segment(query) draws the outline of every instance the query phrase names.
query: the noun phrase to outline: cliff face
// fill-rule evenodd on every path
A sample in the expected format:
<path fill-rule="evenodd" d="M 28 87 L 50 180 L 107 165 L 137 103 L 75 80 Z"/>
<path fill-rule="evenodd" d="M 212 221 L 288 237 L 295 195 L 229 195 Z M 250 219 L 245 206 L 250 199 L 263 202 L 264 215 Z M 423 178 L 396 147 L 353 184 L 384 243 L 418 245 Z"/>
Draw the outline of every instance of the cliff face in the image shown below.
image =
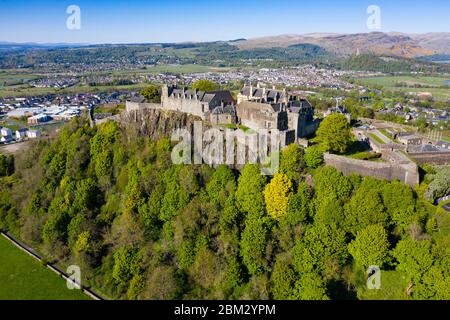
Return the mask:
<path fill-rule="evenodd" d="M 125 112 L 118 117 L 118 120 L 126 131 L 129 137 L 148 136 L 154 139 L 159 139 L 163 137 L 170 138 L 173 133 L 176 129 L 187 129 L 191 131 L 195 121 L 201 121 L 201 118 L 187 114 L 173 111 L 146 109 L 141 109 L 143 110 Z"/>

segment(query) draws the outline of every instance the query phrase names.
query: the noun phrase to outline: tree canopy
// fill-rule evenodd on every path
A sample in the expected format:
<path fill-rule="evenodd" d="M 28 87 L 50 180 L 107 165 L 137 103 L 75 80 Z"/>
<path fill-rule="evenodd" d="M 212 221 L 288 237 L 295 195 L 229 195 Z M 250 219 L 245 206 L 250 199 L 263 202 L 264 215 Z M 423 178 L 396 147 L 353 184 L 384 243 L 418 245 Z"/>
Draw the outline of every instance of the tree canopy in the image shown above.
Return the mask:
<path fill-rule="evenodd" d="M 192 88 L 197 90 L 207 92 L 211 92 L 215 91 L 219 89 L 219 85 L 216 83 L 212 81 L 208 80 L 197 80 L 192 86 Z"/>
<path fill-rule="evenodd" d="M 316 136 L 316 140 L 324 151 L 334 153 L 345 153 L 354 139 L 351 130 L 350 126 L 346 117 L 341 114 L 333 113 L 324 119 L 321 123 L 317 131 Z"/>
<path fill-rule="evenodd" d="M 127 299 L 306 299 L 376 298 L 450 299 L 449 215 L 425 200 L 424 191 L 433 181 L 445 179 L 439 172 L 442 168 L 429 169 L 425 184 L 414 190 L 399 181 L 388 182 L 354 175 L 346 176 L 337 170 L 320 162 L 321 150 L 317 149 L 310 153 L 294 145 L 281 151 L 280 172 L 272 176 L 263 176 L 258 165 L 248 164 L 241 168 L 201 165 L 178 165 L 170 163 L 171 143 L 166 136 L 152 137 L 140 134 L 141 124 L 108 121 L 92 128 L 86 119 L 79 117 L 64 125 L 57 135 L 30 144 L 30 148 L 14 158 L 3 156 L 0 160 L 3 170 L 0 175 L 0 227 L 34 248 L 48 261 L 54 261 L 62 267 L 72 264 L 80 265 L 84 283 L 112 298 Z M 382 289 L 376 293 L 366 290 L 365 267 L 376 264 L 382 268 Z"/>
<path fill-rule="evenodd" d="M 161 101 L 161 95 L 158 87 L 154 85 L 151 85 L 141 90 L 140 94 L 147 99 L 147 102 L 154 103 L 160 103 Z"/>

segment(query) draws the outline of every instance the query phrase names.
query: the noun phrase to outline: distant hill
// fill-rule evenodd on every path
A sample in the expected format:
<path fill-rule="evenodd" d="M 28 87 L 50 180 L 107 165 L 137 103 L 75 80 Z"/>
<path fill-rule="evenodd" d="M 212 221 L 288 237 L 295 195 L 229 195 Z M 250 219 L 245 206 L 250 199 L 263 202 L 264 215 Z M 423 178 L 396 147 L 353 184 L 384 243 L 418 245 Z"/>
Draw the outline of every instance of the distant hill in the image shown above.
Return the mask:
<path fill-rule="evenodd" d="M 356 53 L 395 56 L 406 58 L 413 58 L 433 55 L 436 54 L 450 54 L 450 33 L 409 34 L 373 32 L 371 33 L 343 34 L 318 33 L 303 35 L 297 35 L 293 34 L 267 37 L 257 38 L 234 42 L 233 45 L 245 50 L 260 48 L 287 47 L 297 44 L 313 44 L 321 47 L 330 52 L 340 55 L 351 55 Z"/>

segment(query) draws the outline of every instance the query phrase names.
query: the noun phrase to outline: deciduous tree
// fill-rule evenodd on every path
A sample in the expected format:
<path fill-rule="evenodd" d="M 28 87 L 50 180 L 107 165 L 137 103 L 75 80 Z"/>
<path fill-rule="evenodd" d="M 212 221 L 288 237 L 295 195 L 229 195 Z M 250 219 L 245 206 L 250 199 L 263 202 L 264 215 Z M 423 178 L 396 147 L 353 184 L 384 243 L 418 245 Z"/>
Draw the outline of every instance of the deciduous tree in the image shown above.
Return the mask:
<path fill-rule="evenodd" d="M 330 116 L 326 117 L 320 125 L 317 131 L 317 135 L 316 140 L 321 146 L 324 151 L 335 153 L 345 153 L 353 140 L 354 139 L 351 130 L 350 126 L 346 117 L 340 114 L 331 114 Z"/>

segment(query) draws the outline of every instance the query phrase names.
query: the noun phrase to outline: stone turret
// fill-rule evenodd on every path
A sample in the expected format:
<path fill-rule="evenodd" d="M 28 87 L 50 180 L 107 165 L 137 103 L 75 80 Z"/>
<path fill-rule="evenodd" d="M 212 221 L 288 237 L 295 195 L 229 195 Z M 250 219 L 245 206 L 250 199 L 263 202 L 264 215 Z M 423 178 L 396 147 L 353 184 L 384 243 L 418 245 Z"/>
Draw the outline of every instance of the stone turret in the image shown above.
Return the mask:
<path fill-rule="evenodd" d="M 286 89 L 285 87 L 283 90 L 283 98 L 282 103 L 286 104 L 287 105 L 289 101 L 288 96 Z"/>
<path fill-rule="evenodd" d="M 169 89 L 167 85 L 165 83 L 162 87 L 161 92 L 161 104 L 163 108 L 166 104 L 169 97 Z"/>

